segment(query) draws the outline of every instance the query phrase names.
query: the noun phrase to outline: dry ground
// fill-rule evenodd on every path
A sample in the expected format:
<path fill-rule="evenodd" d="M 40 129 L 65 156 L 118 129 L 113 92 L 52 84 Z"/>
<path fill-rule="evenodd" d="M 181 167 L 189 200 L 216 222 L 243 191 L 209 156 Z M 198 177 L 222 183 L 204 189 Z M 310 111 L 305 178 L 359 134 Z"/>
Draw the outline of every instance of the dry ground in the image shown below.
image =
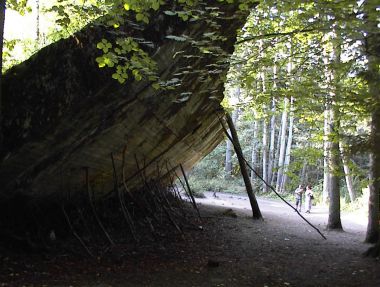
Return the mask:
<path fill-rule="evenodd" d="M 380 263 L 378 259 L 363 258 L 361 255 L 369 246 L 362 243 L 364 237 L 365 223 L 359 219 L 343 216 L 344 232 L 327 232 L 323 230 L 326 219 L 326 210 L 314 207 L 311 214 L 304 215 L 324 232 L 328 239 L 323 239 L 297 216 L 295 212 L 278 201 L 266 200 L 259 201 L 265 220 L 255 221 L 251 219 L 247 200 L 245 196 L 232 196 L 218 193 L 218 199 L 208 193 L 208 198 L 198 200 L 203 220 L 197 223 L 198 228 L 186 229 L 184 239 L 174 234 L 159 241 L 142 243 L 138 246 L 117 246 L 108 256 L 97 261 L 65 255 L 59 256 L 24 255 L 0 256 L 0 286 L 84 286 L 88 287 L 125 286 L 292 286 L 380 286 Z"/>

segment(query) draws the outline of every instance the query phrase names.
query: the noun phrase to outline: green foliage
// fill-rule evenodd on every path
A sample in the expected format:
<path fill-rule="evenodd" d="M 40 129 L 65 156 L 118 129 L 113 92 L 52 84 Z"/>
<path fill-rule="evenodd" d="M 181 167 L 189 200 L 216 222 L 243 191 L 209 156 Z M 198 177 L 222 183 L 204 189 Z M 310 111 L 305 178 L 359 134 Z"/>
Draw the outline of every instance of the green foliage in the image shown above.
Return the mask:
<path fill-rule="evenodd" d="M 192 177 L 190 180 L 190 185 L 195 194 L 201 195 L 205 192 L 219 192 L 237 194 L 245 194 L 245 188 L 242 184 L 243 182 L 237 179 L 233 180 L 217 179 L 200 179 Z"/>
<path fill-rule="evenodd" d="M 54 35 L 54 40 L 57 40 L 61 38 L 65 38 L 71 35 L 95 19 L 110 11 L 111 7 L 107 0 L 93 0 L 89 1 L 79 0 L 57 0 L 51 2 L 49 6 L 43 8 L 42 12 L 55 19 L 55 26 L 51 30 L 50 34 Z"/>
<path fill-rule="evenodd" d="M 22 15 L 24 15 L 27 13 L 31 12 L 31 7 L 26 4 L 28 4 L 28 0 L 7 0 L 6 3 L 7 8 L 16 11 Z"/>
<path fill-rule="evenodd" d="M 247 113 L 255 113 L 257 118 L 270 118 L 269 112 L 273 99 L 277 104 L 277 115 L 281 110 L 279 104 L 284 97 L 294 99 L 294 113 L 296 120 L 294 132 L 295 138 L 289 167 L 286 173 L 290 180 L 287 189 L 291 190 L 298 185 L 300 172 L 305 160 L 309 168 L 308 174 L 310 182 L 315 182 L 321 177 L 323 158 L 323 128 L 325 104 L 333 101 L 339 116 L 340 129 L 338 133 L 332 134 L 327 138 L 331 143 L 344 139 L 350 152 L 366 151 L 369 145 L 364 142 L 368 139 L 368 120 L 373 104 L 368 94 L 368 86 L 361 74 L 366 70 L 363 28 L 363 7 L 356 1 L 331 2 L 321 3 L 317 2 L 309 3 L 302 1 L 289 2 L 263 1 L 251 14 L 243 31 L 239 36 L 232 67 L 228 76 L 227 95 L 233 95 L 234 86 L 240 86 L 246 91 L 240 95 L 239 100 Z M 352 174 L 363 179 L 363 166 L 354 165 Z M 371 8 L 370 17 L 379 19 L 380 10 Z M 262 146 L 256 144 L 260 151 Z M 339 58 L 336 52 L 340 51 Z"/>
<path fill-rule="evenodd" d="M 103 40 L 96 45 L 98 49 L 102 50 L 103 54 L 102 56 L 95 58 L 100 68 L 108 67 L 111 68 L 115 68 L 115 72 L 112 74 L 112 78 L 116 79 L 122 84 L 132 75 L 136 81 L 142 80 L 143 76 L 147 77 L 149 80 L 153 81 L 157 79 L 155 75 L 156 63 L 151 59 L 147 53 L 140 48 L 137 42 L 130 37 L 124 38 L 117 38 L 114 44 L 110 43 L 107 39 L 101 39 Z"/>
<path fill-rule="evenodd" d="M 215 178 L 220 179 L 224 177 L 224 173 L 223 171 L 224 165 L 225 147 L 225 143 L 222 143 L 194 167 L 190 175 L 192 177 L 200 179 L 205 179 L 207 180 Z"/>
<path fill-rule="evenodd" d="M 103 39 L 97 46 L 104 53 L 96 59 L 100 68 L 110 68 L 114 70 L 112 77 L 121 83 L 125 83 L 127 79 L 133 78 L 138 81 L 144 78 L 152 82 L 152 85 L 154 89 L 165 88 L 166 84 L 159 82 L 156 73 L 157 68 L 155 63 L 152 59 L 140 46 L 138 40 L 131 37 L 123 35 L 114 42 L 110 43 L 110 40 Z M 182 21 L 196 21 L 202 18 L 206 20 L 211 27 L 220 28 L 213 18 L 222 16 L 217 7 L 208 6 L 196 9 L 195 6 L 201 3 L 196 0 L 177 0 L 177 5 L 173 6 L 171 2 L 160 0 L 147 0 L 143 1 L 131 0 L 117 1 L 105 1 L 104 5 L 107 11 L 106 24 L 112 26 L 116 29 L 115 33 L 118 34 L 117 30 L 124 21 L 126 15 L 135 17 L 137 23 L 143 26 L 149 24 L 151 16 L 164 4 L 169 8 L 174 7 L 176 9 L 163 11 L 167 15 L 177 17 Z M 215 33 L 205 33 L 203 41 L 196 41 L 184 35 L 167 35 L 167 39 L 183 42 L 187 41 L 199 49 L 202 53 L 217 56 L 225 52 L 214 43 L 225 40 Z M 211 17 L 204 18 L 206 11 Z"/>
<path fill-rule="evenodd" d="M 235 172 L 232 178 L 226 179 L 224 177 L 224 171 L 225 143 L 222 143 L 212 152 L 208 155 L 194 167 L 189 176 L 191 186 L 197 193 L 201 193 L 206 191 L 217 192 L 240 193 L 245 193 L 245 188 L 242 179 L 239 172 Z"/>

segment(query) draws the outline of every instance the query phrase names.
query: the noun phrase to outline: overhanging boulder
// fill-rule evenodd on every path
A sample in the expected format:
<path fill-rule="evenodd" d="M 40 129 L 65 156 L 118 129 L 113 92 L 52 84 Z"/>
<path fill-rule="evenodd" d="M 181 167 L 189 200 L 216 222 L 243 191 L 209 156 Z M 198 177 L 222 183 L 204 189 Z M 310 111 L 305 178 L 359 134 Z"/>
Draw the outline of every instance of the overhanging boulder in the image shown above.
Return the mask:
<path fill-rule="evenodd" d="M 3 80 L 3 128 L 4 138 L 0 158 L 0 176 L 1 196 L 9 196 L 20 192 L 33 198 L 62 197 L 69 191 L 73 194 L 85 184 L 85 175 L 88 170 L 90 183 L 101 193 L 108 192 L 113 184 L 112 154 L 119 179 L 123 170 L 127 185 L 132 190 L 139 189 L 141 182 L 137 175 L 141 169 L 147 178 L 156 177 L 159 169 L 175 168 L 181 163 L 188 169 L 209 152 L 223 139 L 223 133 L 218 120 L 222 115 L 220 104 L 224 89 L 223 84 L 228 67 L 227 58 L 232 52 L 237 30 L 244 23 L 247 13 L 239 11 L 236 5 L 208 1 L 207 5 L 196 7 L 205 15 L 198 21 L 183 21 L 162 11 L 157 12 L 149 25 L 136 24 L 129 20 L 118 31 L 150 43 L 145 49 L 158 64 L 160 80 L 164 82 L 172 81 L 178 84 L 172 90 L 155 90 L 149 81 L 129 82 L 123 85 L 112 79 L 110 70 L 100 69 L 94 59 L 100 55 L 96 45 L 102 38 L 113 39 L 115 31 L 102 25 L 92 24 L 68 39 L 62 40 L 43 49 L 27 61 L 9 70 Z M 227 39 L 218 38 L 211 43 L 219 52 L 213 53 L 198 46 L 210 32 Z M 168 40 L 167 35 L 186 35 L 187 41 Z M 173 9 L 165 6 L 162 10 Z"/>

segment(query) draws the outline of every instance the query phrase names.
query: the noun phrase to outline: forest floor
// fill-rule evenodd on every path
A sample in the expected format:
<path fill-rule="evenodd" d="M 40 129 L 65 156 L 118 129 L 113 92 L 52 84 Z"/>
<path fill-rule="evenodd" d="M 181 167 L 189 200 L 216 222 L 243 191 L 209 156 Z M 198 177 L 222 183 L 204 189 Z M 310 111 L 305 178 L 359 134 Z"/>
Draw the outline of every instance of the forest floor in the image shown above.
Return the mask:
<path fill-rule="evenodd" d="M 281 202 L 275 200 L 259 199 L 259 204 L 265 220 L 253 220 L 250 216 L 249 202 L 246 196 L 240 196 L 218 193 L 216 198 L 212 193 L 206 193 L 206 199 L 197 199 L 203 220 L 194 228 L 185 230 L 184 238 L 176 234 L 155 242 L 141 242 L 138 247 L 118 246 L 107 259 L 92 260 L 72 255 L 0 255 L 0 286 L 79 286 L 83 287 L 160 286 L 257 286 L 265 287 L 280 286 L 380 286 L 380 263 L 378 259 L 366 258 L 361 255 L 370 246 L 363 243 L 365 232 L 365 220 L 347 215 L 342 216 L 344 232 L 325 231 L 324 227 L 327 220 L 327 210 L 315 206 L 310 214 L 302 214 L 320 229 L 327 236 L 326 241 L 299 217 L 294 211 Z"/>

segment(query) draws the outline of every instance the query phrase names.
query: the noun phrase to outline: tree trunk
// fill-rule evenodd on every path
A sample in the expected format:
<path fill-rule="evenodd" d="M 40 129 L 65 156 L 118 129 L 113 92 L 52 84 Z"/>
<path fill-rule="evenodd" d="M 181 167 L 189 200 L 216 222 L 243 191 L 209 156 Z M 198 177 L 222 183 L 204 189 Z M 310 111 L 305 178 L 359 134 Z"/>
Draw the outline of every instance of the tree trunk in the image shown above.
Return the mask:
<path fill-rule="evenodd" d="M 276 105 L 274 97 L 272 100 L 272 104 L 271 115 L 272 113 L 270 124 L 270 139 L 269 150 L 268 167 L 267 178 L 267 182 L 270 183 L 273 175 L 274 158 L 275 142 L 275 118 Z"/>
<path fill-rule="evenodd" d="M 328 229 L 333 229 L 342 230 L 342 227 L 340 215 L 340 154 L 339 143 L 340 121 L 340 112 L 337 103 L 337 99 L 340 95 L 339 83 L 341 79 L 338 69 L 327 70 L 328 82 L 331 88 L 329 99 L 331 101 L 330 120 L 330 139 L 329 159 L 330 181 L 329 196 L 330 200 L 329 209 L 329 214 L 327 226 Z M 335 27 L 332 38 L 333 48 L 333 64 L 340 64 L 341 50 L 341 41 L 339 33 Z"/>
<path fill-rule="evenodd" d="M 379 213 L 380 205 L 380 148 L 380 69 L 379 71 L 380 63 L 380 34 L 378 26 L 378 19 L 375 17 L 377 14 L 375 6 L 371 5 L 370 1 L 364 1 L 365 16 L 366 48 L 365 52 L 368 61 L 367 68 L 367 73 L 366 77 L 368 85 L 369 94 L 372 99 L 373 105 L 371 127 L 371 150 L 372 148 L 370 175 L 371 179 L 370 188 L 368 225 L 367 227 L 366 242 L 372 243 L 377 241 L 377 246 L 375 246 L 370 255 L 379 256 L 380 252 L 380 235 L 379 231 L 380 211 Z"/>
<path fill-rule="evenodd" d="M 40 16 L 40 0 L 36 0 L 36 46 L 35 44 L 36 50 L 40 48 Z"/>
<path fill-rule="evenodd" d="M 233 139 L 233 145 L 238 158 L 239 164 L 246 188 L 250 202 L 252 210 L 252 215 L 254 219 L 261 219 L 262 217 L 261 212 L 259 207 L 250 182 L 249 175 L 244 157 L 241 148 L 237 133 L 232 119 L 228 113 L 227 112 L 226 117 L 227 123 L 230 130 L 232 141 Z"/>
<path fill-rule="evenodd" d="M 340 140 L 340 143 L 339 143 L 342 161 L 344 171 L 345 175 L 345 179 L 347 188 L 349 195 L 351 203 L 352 203 L 355 201 L 356 197 L 356 193 L 353 186 L 353 182 L 351 172 L 349 165 L 350 160 L 349 159 L 348 155 L 347 155 L 344 147 L 342 142 Z"/>
<path fill-rule="evenodd" d="M 340 187 L 339 180 L 340 182 L 339 171 L 339 164 L 340 160 L 339 153 L 339 144 L 333 140 L 331 144 L 330 154 L 329 161 L 329 168 L 331 172 L 329 180 L 330 184 L 329 191 L 329 196 L 330 200 L 329 205 L 329 214 L 328 218 L 327 229 L 333 229 L 337 230 L 342 229 L 340 214 Z M 335 127 L 332 127 L 333 132 L 335 131 Z"/>
<path fill-rule="evenodd" d="M 369 185 L 369 191 L 368 222 L 366 234 L 365 242 L 370 243 L 375 243 L 380 240 L 379 227 L 379 194 L 378 190 L 380 189 L 379 182 L 374 180 L 375 176 L 375 171 L 373 167 L 377 164 L 374 163 L 375 157 L 372 153 L 370 156 L 370 165 L 371 167 L 369 179 L 372 184 Z M 380 156 L 378 155 L 377 159 L 380 160 Z M 380 124 L 378 124 L 378 128 L 380 128 Z M 380 122 L 380 115 L 378 119 Z M 379 168 L 380 170 L 380 167 L 376 167 Z"/>
<path fill-rule="evenodd" d="M 281 126 L 278 130 L 277 140 L 276 145 L 274 157 L 274 161 L 273 172 L 270 184 L 272 186 L 274 186 L 276 182 L 277 176 L 277 172 L 274 172 L 277 170 L 278 166 L 279 155 L 280 151 L 281 133 Z"/>
<path fill-rule="evenodd" d="M 342 230 L 342 225 L 340 217 L 340 152 L 339 148 L 340 118 L 340 112 L 338 102 L 339 102 L 338 98 L 340 95 L 340 85 L 341 77 L 339 68 L 335 68 L 341 63 L 341 47 L 342 43 L 338 28 L 334 26 L 334 30 L 332 34 L 328 36 L 330 41 L 333 45 L 332 54 L 325 54 L 325 63 L 329 63 L 326 67 L 326 76 L 327 88 L 330 90 L 328 96 L 328 107 L 330 107 L 329 121 L 330 123 L 330 130 L 328 139 L 329 141 L 329 150 L 328 165 L 330 174 L 329 179 L 329 196 L 330 200 L 329 207 L 329 215 L 327 223 L 327 229 L 331 229 Z M 332 62 L 333 65 L 328 65 Z"/>
<path fill-rule="evenodd" d="M 275 156 L 274 151 L 275 153 L 275 139 L 276 121 L 275 123 L 276 117 L 276 101 L 274 97 L 272 99 L 271 119 L 270 130 L 270 144 L 269 153 L 268 174 L 268 183 L 271 183 L 273 176 L 273 171 Z M 276 92 L 277 88 L 277 63 L 276 65 L 277 58 L 275 58 L 275 62 L 273 66 L 273 84 L 272 91 Z"/>
<path fill-rule="evenodd" d="M 323 156 L 324 154 L 323 161 L 323 181 L 322 202 L 325 204 L 329 203 L 328 202 L 329 192 L 329 188 L 330 184 L 329 181 L 330 177 L 329 162 L 329 152 L 330 146 L 329 148 L 330 120 L 330 112 L 329 110 L 330 108 L 328 104 L 325 105 L 324 118 L 324 130 L 323 151 Z"/>
<path fill-rule="evenodd" d="M 280 192 L 281 185 L 283 174 L 283 167 L 285 154 L 286 144 L 287 121 L 288 117 L 287 109 L 288 101 L 289 101 L 286 97 L 284 100 L 284 104 L 281 122 L 281 130 L 280 143 L 280 147 L 278 163 L 278 170 L 277 174 L 276 191 Z"/>
<path fill-rule="evenodd" d="M 258 137 L 259 121 L 255 118 L 254 117 L 253 130 L 252 151 L 251 154 L 251 164 L 254 169 L 257 170 L 257 163 L 258 145 Z M 253 171 L 251 171 L 251 184 L 253 185 L 254 189 L 255 190 L 256 190 L 255 181 L 254 182 L 255 176 L 255 175 Z"/>
<path fill-rule="evenodd" d="M 267 185 L 264 183 L 267 182 L 268 180 L 268 173 L 267 175 L 268 167 L 268 125 L 267 118 L 264 118 L 263 121 L 263 127 L 262 146 L 262 175 L 263 179 L 265 182 L 263 182 L 262 189 L 263 193 L 266 193 L 267 191 Z"/>
<path fill-rule="evenodd" d="M 225 161 L 225 173 L 224 177 L 227 179 L 231 177 L 232 173 L 232 157 L 233 147 L 231 142 L 227 139 L 226 144 Z"/>
<path fill-rule="evenodd" d="M 330 172 L 329 181 L 329 214 L 328 218 L 327 229 L 342 229 L 340 214 L 340 175 L 339 177 L 340 169 L 340 155 L 338 138 L 339 122 L 337 119 L 336 110 L 333 105 L 331 110 L 330 117 L 331 122 L 330 127 L 331 127 L 329 156 L 329 162 L 328 167 Z"/>
<path fill-rule="evenodd" d="M 300 180 L 299 181 L 300 183 L 305 185 L 307 181 L 306 174 L 308 164 L 306 159 L 304 159 L 303 166 L 301 172 L 299 176 Z"/>
<path fill-rule="evenodd" d="M 290 105 L 290 114 L 289 121 L 288 136 L 286 148 L 286 149 L 283 172 L 283 178 L 281 184 L 281 189 L 280 187 L 281 192 L 285 192 L 286 188 L 287 179 L 288 179 L 287 173 L 290 162 L 291 150 L 292 143 L 293 137 L 293 129 L 294 117 L 292 109 L 293 109 L 293 98 L 291 98 Z"/>

